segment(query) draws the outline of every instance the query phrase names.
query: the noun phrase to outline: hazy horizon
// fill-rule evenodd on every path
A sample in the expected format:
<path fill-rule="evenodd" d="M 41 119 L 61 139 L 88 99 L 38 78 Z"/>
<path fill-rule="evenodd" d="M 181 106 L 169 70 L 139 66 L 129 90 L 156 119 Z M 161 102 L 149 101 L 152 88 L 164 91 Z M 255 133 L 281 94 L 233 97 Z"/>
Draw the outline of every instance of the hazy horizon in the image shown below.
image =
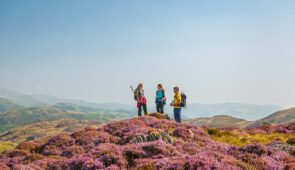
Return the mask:
<path fill-rule="evenodd" d="M 295 106 L 295 80 L 291 77 L 295 70 L 295 47 L 295 1 L 269 1 L 265 0 L 235 1 L 228 0 L 222 1 L 139 1 L 132 0 L 122 1 L 91 1 L 84 2 L 72 0 L 59 1 L 55 0 L 42 2 L 37 0 L 21 1 L 2 0 L 0 6 L 0 88 L 5 88 L 29 94 L 47 94 L 63 98 L 78 99 L 99 103 L 106 103 L 113 102 L 117 103 L 134 104 L 130 85 L 136 86 L 139 82 L 144 83 L 147 96 L 150 104 L 154 104 L 154 95 L 157 83 L 162 83 L 166 90 L 169 102 L 172 98 L 172 88 L 177 85 L 187 94 L 190 103 L 222 103 L 231 102 L 238 103 L 271 104 L 286 107 Z"/>

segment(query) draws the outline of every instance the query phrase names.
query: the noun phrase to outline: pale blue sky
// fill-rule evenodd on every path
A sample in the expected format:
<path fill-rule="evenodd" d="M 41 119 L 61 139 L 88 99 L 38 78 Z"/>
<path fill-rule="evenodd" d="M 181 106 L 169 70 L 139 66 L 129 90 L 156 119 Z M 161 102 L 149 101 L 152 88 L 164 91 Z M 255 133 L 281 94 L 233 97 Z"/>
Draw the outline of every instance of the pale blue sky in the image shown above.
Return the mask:
<path fill-rule="evenodd" d="M 264 104 L 275 104 L 283 106 L 295 106 L 295 81 L 293 73 L 295 73 L 295 1 L 291 0 L 276 1 L 272 0 L 199 0 L 190 1 L 168 0 L 136 0 L 118 1 L 108 0 L 103 1 L 95 0 L 84 1 L 68 0 L 14 0 L 0 0 L 0 87 L 8 88 L 31 94 L 49 94 L 61 97 L 81 99 L 98 102 L 113 102 L 132 103 L 132 95 L 129 89 L 130 84 L 135 85 L 139 82 L 144 82 L 149 102 L 153 102 L 155 88 L 158 82 L 163 83 L 167 90 L 168 96 L 172 99 L 169 91 L 173 86 L 177 85 L 187 93 L 191 102 L 211 103 L 216 102 L 238 102 Z"/>

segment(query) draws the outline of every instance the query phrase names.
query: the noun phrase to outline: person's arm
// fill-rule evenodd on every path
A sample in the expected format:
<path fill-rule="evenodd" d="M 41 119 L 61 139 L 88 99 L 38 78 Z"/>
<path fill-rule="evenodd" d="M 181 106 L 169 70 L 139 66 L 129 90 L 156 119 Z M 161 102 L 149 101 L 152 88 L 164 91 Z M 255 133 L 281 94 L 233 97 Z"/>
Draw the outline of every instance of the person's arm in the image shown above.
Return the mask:
<path fill-rule="evenodd" d="M 163 98 L 162 99 L 163 101 L 166 100 L 165 91 L 163 89 L 162 94 L 163 92 Z"/>

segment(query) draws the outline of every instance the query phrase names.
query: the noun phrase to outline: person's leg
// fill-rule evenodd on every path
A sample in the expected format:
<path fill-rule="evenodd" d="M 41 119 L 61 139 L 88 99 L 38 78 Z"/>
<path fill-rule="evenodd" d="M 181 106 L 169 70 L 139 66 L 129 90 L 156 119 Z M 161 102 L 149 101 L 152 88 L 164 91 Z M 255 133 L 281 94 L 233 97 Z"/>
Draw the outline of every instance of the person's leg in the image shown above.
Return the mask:
<path fill-rule="evenodd" d="M 180 116 L 181 112 L 181 108 L 174 108 L 174 113 L 175 121 L 179 123 L 181 123 L 181 117 Z"/>
<path fill-rule="evenodd" d="M 179 120 L 179 123 L 181 123 L 181 116 L 182 108 L 179 108 L 179 112 L 178 110 L 179 114 L 179 118 L 178 116 Z"/>
<path fill-rule="evenodd" d="M 164 102 L 161 102 L 161 113 L 164 114 Z"/>
<path fill-rule="evenodd" d="M 143 105 L 144 114 L 147 115 L 147 105 L 145 105 L 147 104 Z"/>
<path fill-rule="evenodd" d="M 138 117 L 141 117 L 142 115 L 141 113 L 142 107 L 141 103 L 138 107 Z"/>
<path fill-rule="evenodd" d="M 173 111 L 174 111 L 174 118 L 176 122 L 177 120 L 177 109 L 175 107 Z"/>
<path fill-rule="evenodd" d="M 157 100 L 156 105 L 156 109 L 159 114 L 160 112 L 160 104 Z"/>

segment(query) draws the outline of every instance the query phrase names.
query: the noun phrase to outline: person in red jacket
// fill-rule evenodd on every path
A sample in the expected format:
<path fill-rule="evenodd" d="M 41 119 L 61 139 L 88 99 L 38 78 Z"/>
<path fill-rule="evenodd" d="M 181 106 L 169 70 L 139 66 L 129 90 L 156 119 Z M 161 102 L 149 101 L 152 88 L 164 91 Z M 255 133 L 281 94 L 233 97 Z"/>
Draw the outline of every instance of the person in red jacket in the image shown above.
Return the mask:
<path fill-rule="evenodd" d="M 142 117 L 142 108 L 144 111 L 144 115 L 147 115 L 147 102 L 146 98 L 144 94 L 143 84 L 141 83 L 140 83 L 137 88 L 135 94 L 136 92 L 135 96 L 137 101 L 138 113 L 139 118 L 141 115 Z"/>

